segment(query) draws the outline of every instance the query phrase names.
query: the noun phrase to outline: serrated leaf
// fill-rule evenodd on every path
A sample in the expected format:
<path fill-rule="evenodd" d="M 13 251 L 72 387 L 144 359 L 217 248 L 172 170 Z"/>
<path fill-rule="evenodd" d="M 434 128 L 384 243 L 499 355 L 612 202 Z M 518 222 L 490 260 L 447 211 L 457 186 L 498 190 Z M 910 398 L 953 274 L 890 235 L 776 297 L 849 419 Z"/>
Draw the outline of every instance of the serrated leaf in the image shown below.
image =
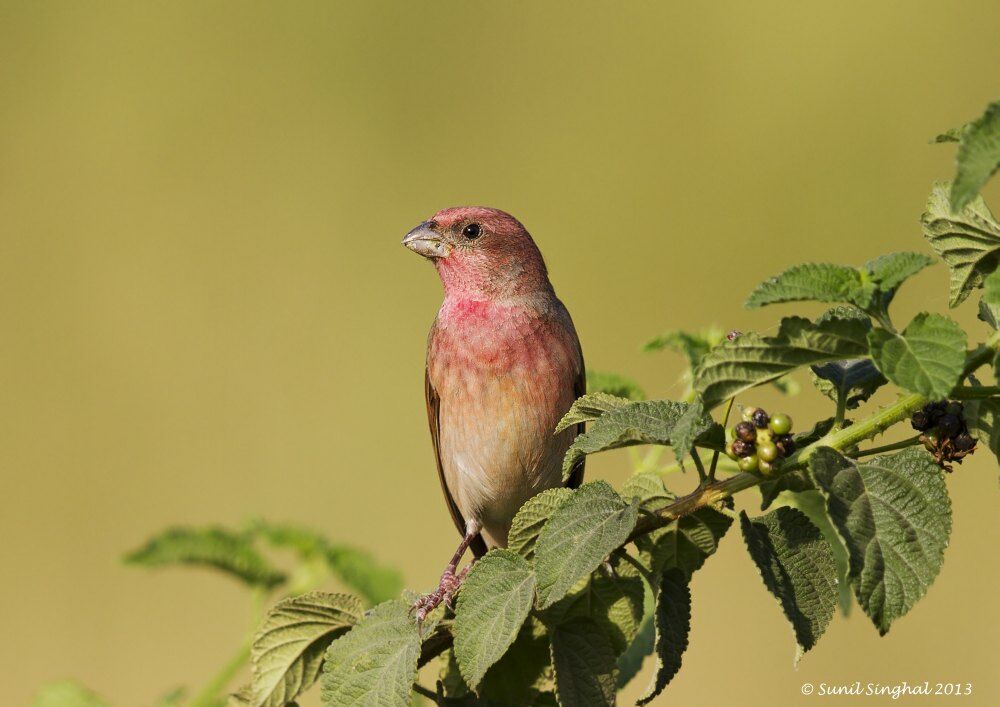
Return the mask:
<path fill-rule="evenodd" d="M 308 562 L 321 561 L 331 573 L 340 579 L 347 587 L 356 591 L 372 604 L 377 604 L 399 595 L 403 587 L 401 573 L 394 568 L 381 564 L 369 553 L 361 549 L 346 545 L 330 543 L 322 534 L 310 529 L 290 524 L 273 523 L 259 519 L 251 523 L 250 532 L 259 536 L 275 547 L 292 551 L 302 560 Z"/>
<path fill-rule="evenodd" d="M 1000 228 L 981 196 L 977 196 L 956 215 L 951 212 L 947 183 L 939 183 L 934 186 L 922 219 L 924 236 L 950 269 L 950 306 L 955 307 L 967 298 L 973 289 L 981 286 L 986 275 L 995 270 L 1000 259 Z"/>
<path fill-rule="evenodd" d="M 527 561 L 515 552 L 505 549 L 493 549 L 475 563 L 463 584 L 459 594 L 453 631 L 455 638 L 454 650 L 463 676 L 470 687 L 475 690 L 491 665 L 497 662 L 515 640 L 532 607 L 536 582 L 535 574 Z"/>
<path fill-rule="evenodd" d="M 551 689 L 551 659 L 548 633 L 540 625 L 527 622 L 522 628 L 515 641 L 499 661 L 490 667 L 482 681 L 479 690 L 481 705 L 484 698 L 489 704 L 508 705 L 529 705 L 534 704 L 543 687 Z"/>
<path fill-rule="evenodd" d="M 820 531 L 831 549 L 836 564 L 838 597 L 841 610 L 845 616 L 849 615 L 853 600 L 849 579 L 849 561 L 847 551 L 827 512 L 825 500 L 818 490 L 805 490 L 807 491 L 782 493 L 779 497 L 780 505 L 789 506 L 803 512 Z"/>
<path fill-rule="evenodd" d="M 637 705 L 646 705 L 661 693 L 680 669 L 683 654 L 687 648 L 691 616 L 691 599 L 687 576 L 678 569 L 674 568 L 663 573 L 657 599 L 655 617 L 656 636 L 655 641 L 655 651 L 657 658 L 656 670 L 652 681 L 644 694 L 637 700 Z"/>
<path fill-rule="evenodd" d="M 797 642 L 796 663 L 802 654 L 813 648 L 826 629 L 833 615 L 837 601 L 837 579 L 836 564 L 831 548 L 817 527 L 799 510 L 788 507 L 780 507 L 773 511 L 751 520 L 744 511 L 740 514 L 741 527 L 747 548 L 758 569 L 766 587 L 777 600 L 792 627 Z"/>
<path fill-rule="evenodd" d="M 590 422 L 597 419 L 607 412 L 627 405 L 631 402 L 629 399 L 601 392 L 587 394 L 578 398 L 556 426 L 555 434 L 580 423 Z"/>
<path fill-rule="evenodd" d="M 539 533 L 551 515 L 567 500 L 572 496 L 573 492 L 570 488 L 561 487 L 546 490 L 534 496 L 524 503 L 513 519 L 508 536 L 508 549 L 516 552 L 530 561 L 534 559 L 535 547 Z"/>
<path fill-rule="evenodd" d="M 325 651 L 331 642 L 360 620 L 364 610 L 359 600 L 351 595 L 315 591 L 282 600 L 269 610 L 252 642 L 251 653 L 252 674 L 250 704 L 254 707 L 281 707 L 296 698 L 312 685 L 319 676 Z"/>
<path fill-rule="evenodd" d="M 31 707 L 110 707 L 108 703 L 96 694 L 75 680 L 62 680 L 45 685 L 38 692 Z"/>
<path fill-rule="evenodd" d="M 182 564 L 212 567 L 237 578 L 248 584 L 271 588 L 282 583 L 286 578 L 284 574 L 272 568 L 254 548 L 249 537 L 217 527 L 201 528 L 176 527 L 167 530 L 149 540 L 146 544 L 130 553 L 123 559 L 126 563 L 151 567 Z"/>
<path fill-rule="evenodd" d="M 633 402 L 609 411 L 593 422 L 586 432 L 577 436 L 565 455 L 563 463 L 563 480 L 567 478 L 578 461 L 586 455 L 602 451 L 640 444 L 660 444 L 667 445 L 671 443 L 675 426 L 688 407 L 685 403 L 662 400 Z"/>
<path fill-rule="evenodd" d="M 867 355 L 866 323 L 860 320 L 833 318 L 815 323 L 799 316 L 782 319 L 778 334 L 772 338 L 750 333 L 724 343 L 708 354 L 695 374 L 694 387 L 702 395 L 706 409 L 711 409 L 727 399 L 757 385 L 772 381 L 801 366 L 820 364 L 829 361 Z"/>
<path fill-rule="evenodd" d="M 656 512 L 675 500 L 675 495 L 666 489 L 662 478 L 658 473 L 650 471 L 636 473 L 629 477 L 622 486 L 621 493 L 622 498 L 629 502 L 635 499 L 640 508 L 652 512 Z"/>
<path fill-rule="evenodd" d="M 619 690 L 629 683 L 640 671 L 645 658 L 653 652 L 655 643 L 654 615 L 652 610 L 647 610 L 634 639 L 618 659 L 617 665 L 619 670 L 617 684 Z M 651 593 L 649 597 L 652 603 Z"/>
<path fill-rule="evenodd" d="M 964 415 L 969 432 L 980 442 L 988 447 L 996 457 L 1000 460 L 1000 398 L 994 397 L 990 398 L 965 401 Z"/>
<path fill-rule="evenodd" d="M 643 345 L 643 351 L 652 352 L 668 349 L 684 355 L 691 369 L 696 368 L 704 355 L 713 347 L 722 341 L 724 333 L 721 329 L 711 328 L 696 333 L 679 330 L 672 330 L 650 340 Z"/>
<path fill-rule="evenodd" d="M 748 308 L 756 308 L 770 304 L 797 301 L 812 301 L 855 304 L 863 308 L 867 307 L 874 289 L 872 285 L 863 282 L 860 271 L 852 267 L 841 265 L 808 263 L 795 266 L 761 283 L 751 294 L 744 305 Z"/>
<path fill-rule="evenodd" d="M 672 433 L 672 443 L 678 463 L 682 463 L 685 458 L 691 454 L 695 441 L 713 425 L 713 420 L 705 414 L 703 401 L 697 396 L 677 420 Z"/>
<path fill-rule="evenodd" d="M 409 707 L 411 687 L 416 677 L 421 641 L 416 622 L 410 617 L 409 606 L 401 600 L 392 600 L 376 606 L 350 631 L 331 643 L 326 653 L 323 668 L 321 697 L 324 707 L 345 707 L 349 705 L 371 705 L 375 707 Z"/>
<path fill-rule="evenodd" d="M 452 698 L 460 698 L 469 695 L 469 690 L 462 676 L 452 647 L 440 655 L 440 665 L 438 679 L 439 690 L 446 696 Z"/>
<path fill-rule="evenodd" d="M 989 105 L 981 117 L 963 127 L 959 133 L 960 143 L 957 155 L 957 170 L 950 194 L 951 207 L 955 211 L 959 211 L 978 195 L 979 191 L 987 181 L 1000 167 L 1000 100 Z"/>
<path fill-rule="evenodd" d="M 615 373 L 596 371 L 588 369 L 586 372 L 587 394 L 602 393 L 631 400 L 645 400 L 645 394 L 641 387 L 633 379 Z"/>
<path fill-rule="evenodd" d="M 582 578 L 593 572 L 610 552 L 624 543 L 635 526 L 638 515 L 636 504 L 626 504 L 608 484 L 601 480 L 583 485 L 560 507 L 554 512 L 541 531 L 537 542 L 535 564 L 539 608 L 543 609 L 550 606 L 560 599 Z"/>
<path fill-rule="evenodd" d="M 603 705 L 611 706 L 615 704 L 617 666 L 615 656 L 608 639 L 600 628 L 594 622 L 584 619 L 575 619 L 555 627 L 552 632 L 551 645 L 552 663 L 555 670 L 556 692 L 561 707 L 599 707 Z"/>
<path fill-rule="evenodd" d="M 826 499 L 828 513 L 844 542 L 850 558 L 850 578 L 859 603 L 881 634 L 887 633 L 895 620 L 907 613 L 926 592 L 940 570 L 951 529 L 951 509 L 942 471 L 922 448 L 911 448 L 894 455 L 875 457 L 864 463 L 859 463 L 828 447 L 819 447 L 809 459 L 810 471 Z"/>
<path fill-rule="evenodd" d="M 715 552 L 719 543 L 732 523 L 732 518 L 708 506 L 681 518 L 636 540 L 636 544 L 640 551 L 641 558 L 653 574 L 673 568 L 679 569 L 688 578 L 703 565 L 708 556 Z"/>
<path fill-rule="evenodd" d="M 881 329 L 873 329 L 868 336 L 872 357 L 877 367 L 884 376 L 903 389 L 935 399 L 946 398 L 959 380 L 965 362 L 966 334 L 958 324 L 944 315 L 921 313 L 914 318 L 901 335 Z"/>
<path fill-rule="evenodd" d="M 762 498 L 761 511 L 767 510 L 780 493 L 787 492 L 799 493 L 815 489 L 812 479 L 805 470 L 797 470 L 780 475 L 776 479 L 764 481 L 759 486 Z"/>
<path fill-rule="evenodd" d="M 870 358 L 858 358 L 839 361 L 834 361 L 811 367 L 814 385 L 823 394 L 835 401 L 842 397 L 846 402 L 847 409 L 854 409 L 867 400 L 883 385 L 888 382 Z"/>
<path fill-rule="evenodd" d="M 984 289 L 983 300 L 995 313 L 1000 307 L 1000 270 L 996 270 L 984 279 Z"/>
<path fill-rule="evenodd" d="M 878 257 L 865 264 L 864 269 L 868 274 L 870 280 L 876 284 L 881 291 L 887 292 L 895 289 L 907 279 L 935 262 L 930 257 L 921 253 L 909 252 L 897 252 Z"/>

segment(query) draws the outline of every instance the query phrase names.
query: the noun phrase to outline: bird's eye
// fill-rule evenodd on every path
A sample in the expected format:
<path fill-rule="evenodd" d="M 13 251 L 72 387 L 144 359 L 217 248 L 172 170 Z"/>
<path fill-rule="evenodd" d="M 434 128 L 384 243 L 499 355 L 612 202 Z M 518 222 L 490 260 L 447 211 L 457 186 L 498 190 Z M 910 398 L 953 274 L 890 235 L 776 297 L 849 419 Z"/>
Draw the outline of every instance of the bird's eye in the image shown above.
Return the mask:
<path fill-rule="evenodd" d="M 481 226 L 477 223 L 471 223 L 464 227 L 462 232 L 464 236 L 470 239 L 478 238 L 481 234 Z"/>

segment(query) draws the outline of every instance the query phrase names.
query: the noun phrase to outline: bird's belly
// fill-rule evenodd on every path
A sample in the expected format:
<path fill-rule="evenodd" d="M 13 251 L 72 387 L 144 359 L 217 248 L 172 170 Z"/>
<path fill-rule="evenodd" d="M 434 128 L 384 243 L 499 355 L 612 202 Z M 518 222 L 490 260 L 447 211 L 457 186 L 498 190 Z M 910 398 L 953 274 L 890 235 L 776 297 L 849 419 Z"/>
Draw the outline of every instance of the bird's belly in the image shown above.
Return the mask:
<path fill-rule="evenodd" d="M 554 436 L 553 432 L 561 414 L 572 402 L 571 392 L 564 404 L 537 405 L 539 391 L 528 391 L 521 382 L 506 378 L 485 383 L 479 394 L 466 396 L 464 400 L 441 400 L 441 453 L 446 482 L 464 518 L 476 518 L 482 524 L 484 537 L 490 546 L 506 546 L 508 530 L 513 517 L 526 500 L 543 490 L 561 485 L 561 461 L 575 434 L 571 429 Z"/>

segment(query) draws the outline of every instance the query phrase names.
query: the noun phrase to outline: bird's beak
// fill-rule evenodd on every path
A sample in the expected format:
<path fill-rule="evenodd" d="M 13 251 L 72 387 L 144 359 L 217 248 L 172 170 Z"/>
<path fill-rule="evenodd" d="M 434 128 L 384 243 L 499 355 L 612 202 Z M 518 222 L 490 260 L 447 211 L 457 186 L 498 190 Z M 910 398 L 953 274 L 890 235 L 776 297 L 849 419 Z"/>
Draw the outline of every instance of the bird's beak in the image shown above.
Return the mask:
<path fill-rule="evenodd" d="M 443 240 L 437 232 L 433 230 L 429 222 L 425 221 L 410 231 L 402 240 L 402 244 L 411 250 L 429 259 L 447 257 L 452 247 Z"/>

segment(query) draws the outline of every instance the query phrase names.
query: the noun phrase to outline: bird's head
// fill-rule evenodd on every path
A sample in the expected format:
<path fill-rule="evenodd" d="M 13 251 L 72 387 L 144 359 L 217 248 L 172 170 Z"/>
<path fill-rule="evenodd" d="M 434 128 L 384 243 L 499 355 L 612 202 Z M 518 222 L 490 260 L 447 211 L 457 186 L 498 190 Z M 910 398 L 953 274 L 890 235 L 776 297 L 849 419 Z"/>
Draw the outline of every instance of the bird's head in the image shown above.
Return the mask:
<path fill-rule="evenodd" d="M 442 210 L 410 231 L 401 242 L 408 248 L 432 261 L 439 273 L 447 294 L 464 295 L 477 298 L 493 298 L 551 291 L 545 264 L 536 245 L 522 224 L 510 215 L 497 209 L 482 207 L 457 207 Z"/>

